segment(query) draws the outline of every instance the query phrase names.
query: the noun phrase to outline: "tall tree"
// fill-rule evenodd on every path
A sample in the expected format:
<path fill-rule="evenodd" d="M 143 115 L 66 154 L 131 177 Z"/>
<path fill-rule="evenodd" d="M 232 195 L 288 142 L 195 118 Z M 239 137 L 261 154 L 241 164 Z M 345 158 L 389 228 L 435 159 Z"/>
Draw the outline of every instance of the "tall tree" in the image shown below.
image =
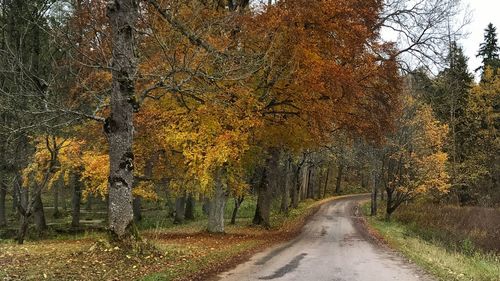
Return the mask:
<path fill-rule="evenodd" d="M 481 57 L 483 65 L 476 69 L 476 71 L 480 70 L 484 71 L 487 67 L 491 67 L 495 72 L 500 66 L 500 59 L 499 55 L 500 51 L 500 47 L 498 45 L 498 41 L 496 27 L 490 22 L 487 27 L 484 31 L 484 41 L 480 44 L 480 48 L 478 52 L 477 57 Z"/>
<path fill-rule="evenodd" d="M 137 55 L 135 48 L 137 42 L 135 38 L 139 4 L 137 0 L 116 0 L 108 2 L 107 13 L 112 31 L 112 87 L 110 103 L 110 115 L 103 126 L 108 139 L 109 148 L 109 224 L 112 235 L 119 240 L 129 239 L 133 237 L 133 218 L 132 195 L 134 163 L 133 142 L 134 131 L 133 116 L 135 106 L 135 82 Z"/>
<path fill-rule="evenodd" d="M 468 102 L 467 118 L 468 130 L 469 134 L 465 141 L 465 145 L 468 149 L 463 165 L 463 171 L 460 176 L 463 183 L 467 190 L 472 203 L 477 203 L 488 206 L 493 206 L 500 203 L 500 139 L 499 135 L 500 125 L 500 74 L 494 75 L 492 68 L 487 68 L 483 75 L 483 81 L 472 89 Z"/>
<path fill-rule="evenodd" d="M 383 173 L 385 188 L 387 194 L 386 215 L 389 220 L 392 213 L 403 203 L 413 199 L 418 195 L 433 192 L 437 194 L 445 193 L 449 190 L 448 175 L 446 169 L 447 154 L 442 151 L 447 127 L 436 120 L 430 107 L 415 99 L 410 92 L 405 94 L 403 112 L 398 121 L 398 129 L 388 137 L 387 143 L 384 147 L 382 154 L 383 166 L 385 170 Z"/>
<path fill-rule="evenodd" d="M 448 57 L 448 67 L 441 71 L 438 76 L 434 81 L 434 87 L 429 91 L 424 89 L 421 93 L 424 99 L 432 106 L 433 110 L 440 121 L 445 122 L 449 127 L 449 142 L 445 145 L 445 149 L 450 158 L 450 174 L 452 183 L 459 199 L 462 203 L 467 200 L 467 191 L 462 182 L 459 181 L 460 165 L 464 160 L 465 155 L 468 148 L 465 145 L 465 140 L 469 134 L 466 116 L 468 99 L 473 82 L 473 76 L 468 70 L 467 57 L 463 54 L 463 50 L 456 42 L 452 42 L 450 46 Z M 420 80 L 419 83 L 426 83 L 426 80 Z"/>

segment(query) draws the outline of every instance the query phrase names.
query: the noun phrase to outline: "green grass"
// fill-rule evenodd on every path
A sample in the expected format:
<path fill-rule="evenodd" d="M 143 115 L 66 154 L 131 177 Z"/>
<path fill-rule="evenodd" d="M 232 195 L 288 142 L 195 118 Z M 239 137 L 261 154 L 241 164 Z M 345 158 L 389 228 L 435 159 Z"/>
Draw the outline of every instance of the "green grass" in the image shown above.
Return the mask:
<path fill-rule="evenodd" d="M 414 231 L 414 226 L 407 225 L 393 220 L 389 222 L 384 220 L 380 215 L 376 217 L 367 217 L 367 221 L 369 225 L 382 235 L 390 246 L 400 251 L 411 260 L 422 267 L 435 276 L 440 280 L 475 281 L 496 281 L 500 280 L 500 256 L 493 254 L 484 253 L 476 250 L 465 242 L 461 250 L 455 250 L 451 249 L 441 241 L 435 239 L 427 240 L 423 239 L 419 234 Z M 363 206 L 364 214 L 368 214 L 369 203 Z"/>

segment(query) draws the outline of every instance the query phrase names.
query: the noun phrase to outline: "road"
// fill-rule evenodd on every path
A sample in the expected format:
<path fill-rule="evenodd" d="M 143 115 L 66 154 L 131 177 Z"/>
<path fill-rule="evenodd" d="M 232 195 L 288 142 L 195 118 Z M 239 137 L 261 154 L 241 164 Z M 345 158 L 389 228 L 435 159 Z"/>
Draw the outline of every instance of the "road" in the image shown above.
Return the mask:
<path fill-rule="evenodd" d="M 323 205 L 305 226 L 302 233 L 295 239 L 290 242 L 271 248 L 252 257 L 248 262 L 241 264 L 233 270 L 220 274 L 218 280 L 230 281 L 263 280 L 332 281 L 383 281 L 396 280 L 400 281 L 431 280 L 420 269 L 404 260 L 400 255 L 388 249 L 373 242 L 357 221 L 356 207 L 359 202 L 368 198 L 365 194 L 332 201 Z"/>

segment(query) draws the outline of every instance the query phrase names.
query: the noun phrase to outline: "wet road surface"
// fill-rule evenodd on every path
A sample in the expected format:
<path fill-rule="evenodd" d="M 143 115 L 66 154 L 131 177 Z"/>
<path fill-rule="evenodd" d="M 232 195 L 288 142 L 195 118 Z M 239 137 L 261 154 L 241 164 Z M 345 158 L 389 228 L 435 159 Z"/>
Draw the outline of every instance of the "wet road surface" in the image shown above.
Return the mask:
<path fill-rule="evenodd" d="M 262 280 L 333 281 L 385 281 L 396 280 L 401 281 L 432 280 L 414 265 L 407 262 L 398 254 L 373 242 L 357 221 L 357 204 L 361 201 L 370 198 L 365 195 L 359 195 L 332 201 L 323 205 L 305 226 L 302 233 L 295 239 L 290 242 L 282 244 L 255 255 L 251 259 L 232 270 L 219 275 L 218 280 L 233 281 Z"/>

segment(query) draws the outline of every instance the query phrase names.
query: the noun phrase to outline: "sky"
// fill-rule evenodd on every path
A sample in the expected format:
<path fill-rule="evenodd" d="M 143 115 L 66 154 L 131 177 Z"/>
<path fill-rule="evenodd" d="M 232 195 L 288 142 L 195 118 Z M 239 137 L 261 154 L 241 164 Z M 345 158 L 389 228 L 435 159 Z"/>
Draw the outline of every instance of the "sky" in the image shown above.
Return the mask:
<path fill-rule="evenodd" d="M 481 65 L 481 58 L 476 58 L 480 43 L 483 43 L 484 34 L 484 30 L 490 22 L 497 27 L 497 35 L 500 35 L 500 0 L 462 0 L 464 5 L 468 5 L 471 12 L 471 23 L 465 28 L 468 33 L 467 38 L 460 40 L 460 42 L 464 49 L 465 54 L 469 59 L 469 68 L 472 72 Z"/>

